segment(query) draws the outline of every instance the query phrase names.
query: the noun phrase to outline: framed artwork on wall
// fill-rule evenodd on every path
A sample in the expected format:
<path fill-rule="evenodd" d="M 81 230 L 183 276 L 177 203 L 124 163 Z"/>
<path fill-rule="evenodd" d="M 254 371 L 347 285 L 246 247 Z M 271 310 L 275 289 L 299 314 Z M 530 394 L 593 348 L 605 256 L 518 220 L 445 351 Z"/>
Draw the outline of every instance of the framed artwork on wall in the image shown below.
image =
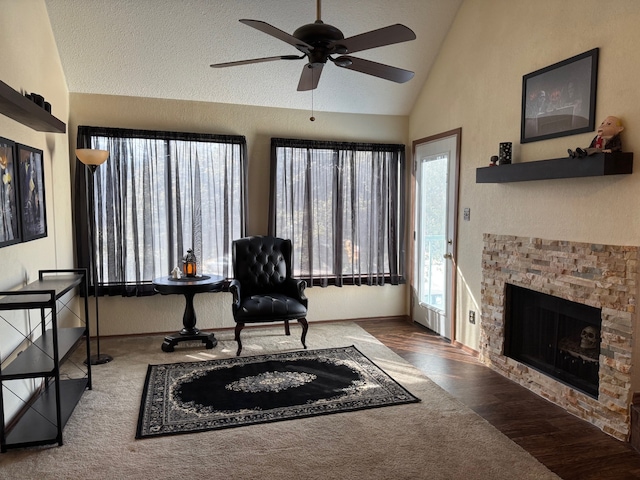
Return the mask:
<path fill-rule="evenodd" d="M 16 146 L 13 141 L 0 137 L 0 247 L 1 247 L 21 242 L 20 219 L 20 212 L 18 206 L 18 187 L 16 161 Z"/>
<path fill-rule="evenodd" d="M 599 49 L 597 48 L 523 76 L 521 127 L 521 143 L 525 143 L 594 131 L 595 127 L 595 110 L 598 58 Z"/>
<path fill-rule="evenodd" d="M 19 201 L 22 227 L 22 241 L 25 242 L 47 236 L 46 213 L 44 183 L 43 151 L 17 143 L 18 161 Z"/>

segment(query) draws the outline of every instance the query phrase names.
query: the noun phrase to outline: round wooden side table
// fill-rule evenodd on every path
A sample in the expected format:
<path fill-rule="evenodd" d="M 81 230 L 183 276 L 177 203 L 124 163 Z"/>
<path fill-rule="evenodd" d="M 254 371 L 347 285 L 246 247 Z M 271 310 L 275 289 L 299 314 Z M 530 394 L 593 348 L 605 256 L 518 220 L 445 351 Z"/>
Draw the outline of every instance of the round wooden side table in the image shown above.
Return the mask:
<path fill-rule="evenodd" d="M 183 277 L 179 279 L 175 279 L 171 276 L 162 277 L 154 280 L 153 284 L 156 291 L 162 294 L 181 294 L 185 296 L 186 302 L 183 318 L 183 327 L 179 332 L 166 336 L 162 345 L 162 350 L 166 352 L 173 352 L 176 344 L 183 341 L 201 341 L 205 344 L 207 349 L 213 348 L 218 344 L 213 333 L 202 332 L 196 328 L 196 313 L 194 307 L 193 301 L 195 294 L 207 292 L 218 292 L 222 290 L 224 285 L 224 277 L 216 275 L 206 274 L 198 277 Z"/>

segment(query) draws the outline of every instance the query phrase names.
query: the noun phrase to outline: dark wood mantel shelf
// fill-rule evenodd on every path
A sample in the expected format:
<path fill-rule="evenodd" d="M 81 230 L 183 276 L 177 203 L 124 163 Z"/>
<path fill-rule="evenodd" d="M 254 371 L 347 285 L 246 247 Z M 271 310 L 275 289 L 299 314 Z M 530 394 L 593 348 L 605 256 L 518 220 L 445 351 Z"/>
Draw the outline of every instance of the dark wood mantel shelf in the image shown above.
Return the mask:
<path fill-rule="evenodd" d="M 35 130 L 44 132 L 63 133 L 67 132 L 65 123 L 58 119 L 30 100 L 0 80 L 0 113 L 29 127 Z"/>
<path fill-rule="evenodd" d="M 562 158 L 477 168 L 476 173 L 476 183 L 504 183 L 526 181 L 613 175 L 626 174 L 631 174 L 633 170 L 633 152 L 616 152 L 614 153 L 601 153 L 582 158 L 572 158 L 568 157 Z"/>

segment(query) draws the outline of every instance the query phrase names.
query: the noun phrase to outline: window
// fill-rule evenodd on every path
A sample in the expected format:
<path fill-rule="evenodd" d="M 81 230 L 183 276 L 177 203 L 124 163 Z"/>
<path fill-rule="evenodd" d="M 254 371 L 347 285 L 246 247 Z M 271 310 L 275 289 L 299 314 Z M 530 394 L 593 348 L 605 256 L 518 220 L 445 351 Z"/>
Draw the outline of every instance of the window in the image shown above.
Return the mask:
<path fill-rule="evenodd" d="M 270 230 L 277 236 L 291 239 L 293 244 L 293 274 L 298 277 L 308 279 L 311 285 L 333 285 L 354 284 L 381 285 L 385 283 L 399 284 L 403 279 L 404 251 L 404 145 L 323 142 L 274 138 L 272 142 L 272 176 Z"/>
<path fill-rule="evenodd" d="M 193 248 L 198 260 L 198 271 L 231 277 L 231 240 L 244 236 L 245 229 L 245 170 L 246 142 L 244 137 L 87 127 L 78 127 L 78 146 L 108 150 L 110 155 L 106 163 L 97 168 L 88 186 L 94 189 L 88 196 L 96 234 L 96 265 L 101 293 L 132 295 L 151 294 L 153 290 L 151 283 L 154 278 L 167 275 L 176 266 L 181 266 L 181 260 L 187 249 Z M 79 265 L 89 266 L 90 248 L 87 241 L 85 177 L 88 172 L 79 161 L 76 166 L 76 235 Z"/>

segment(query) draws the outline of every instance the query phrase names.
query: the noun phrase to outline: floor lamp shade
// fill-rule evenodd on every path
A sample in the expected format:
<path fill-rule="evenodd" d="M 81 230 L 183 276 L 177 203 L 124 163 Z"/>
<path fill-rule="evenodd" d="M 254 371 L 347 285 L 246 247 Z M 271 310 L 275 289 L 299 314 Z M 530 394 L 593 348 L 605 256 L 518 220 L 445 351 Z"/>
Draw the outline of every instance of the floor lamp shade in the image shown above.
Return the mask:
<path fill-rule="evenodd" d="M 114 358 L 109 355 L 100 353 L 99 313 L 98 302 L 98 282 L 96 262 L 95 228 L 91 218 L 94 203 L 93 198 L 89 199 L 89 181 L 93 184 L 93 176 L 98 166 L 104 163 L 109 156 L 109 152 L 105 150 L 91 149 L 76 149 L 76 156 L 82 163 L 88 167 L 89 173 L 86 184 L 87 216 L 87 224 L 91 249 L 90 262 L 92 270 L 92 275 L 94 287 L 97 354 L 90 357 L 85 361 L 93 366 L 110 362 Z M 94 188 L 91 188 L 92 193 Z"/>
<path fill-rule="evenodd" d="M 109 153 L 107 150 L 89 149 L 77 149 L 76 154 L 77 158 L 84 164 L 88 166 L 98 166 L 102 164 L 108 159 Z"/>

